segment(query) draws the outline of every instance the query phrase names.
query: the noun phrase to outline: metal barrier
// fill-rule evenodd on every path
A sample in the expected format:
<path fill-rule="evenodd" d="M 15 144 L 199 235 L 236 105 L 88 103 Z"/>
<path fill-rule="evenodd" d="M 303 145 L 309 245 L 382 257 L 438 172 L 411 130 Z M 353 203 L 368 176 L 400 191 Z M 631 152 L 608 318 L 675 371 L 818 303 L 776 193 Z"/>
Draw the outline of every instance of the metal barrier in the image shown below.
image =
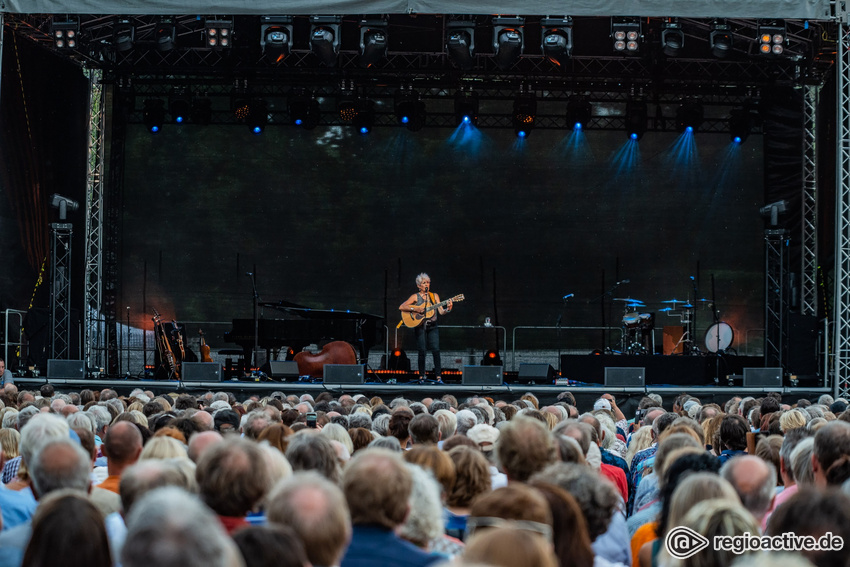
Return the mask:
<path fill-rule="evenodd" d="M 9 346 L 19 349 L 19 352 L 15 354 L 18 361 L 22 359 L 26 360 L 23 351 L 27 344 L 24 340 L 23 325 L 23 319 L 27 312 L 22 310 L 6 309 L 4 312 L 4 355 L 3 357 L 6 362 L 7 367 L 11 366 L 9 355 Z M 18 342 L 10 341 L 10 321 L 12 317 L 17 317 L 18 325 L 11 328 L 17 329 Z"/>

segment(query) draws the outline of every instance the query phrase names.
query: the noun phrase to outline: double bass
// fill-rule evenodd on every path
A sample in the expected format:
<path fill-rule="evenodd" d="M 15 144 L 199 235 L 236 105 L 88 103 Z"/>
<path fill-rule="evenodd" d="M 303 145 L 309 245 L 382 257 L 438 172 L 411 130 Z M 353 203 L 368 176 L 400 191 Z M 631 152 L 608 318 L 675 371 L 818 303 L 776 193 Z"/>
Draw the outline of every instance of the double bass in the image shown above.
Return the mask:
<path fill-rule="evenodd" d="M 298 366 L 299 376 L 323 377 L 324 364 L 357 364 L 357 357 L 354 348 L 348 343 L 344 341 L 333 341 L 326 344 L 319 353 L 314 354 L 306 351 L 299 352 L 293 357 Z"/>

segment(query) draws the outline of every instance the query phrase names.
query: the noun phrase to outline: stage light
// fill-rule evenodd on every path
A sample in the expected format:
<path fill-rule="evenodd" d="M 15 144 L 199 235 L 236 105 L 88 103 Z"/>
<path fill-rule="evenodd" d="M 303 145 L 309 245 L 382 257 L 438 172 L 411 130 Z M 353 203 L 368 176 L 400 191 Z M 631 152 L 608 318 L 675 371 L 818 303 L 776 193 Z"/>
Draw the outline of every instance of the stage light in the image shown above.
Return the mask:
<path fill-rule="evenodd" d="M 568 100 L 566 114 L 567 126 L 577 130 L 581 130 L 587 126 L 592 116 L 592 107 L 589 101 L 584 96 L 574 95 Z"/>
<path fill-rule="evenodd" d="M 493 26 L 493 41 L 494 59 L 498 67 L 503 70 L 510 68 L 519 58 L 522 54 L 524 50 L 524 41 L 523 32 L 524 18 L 518 17 L 516 18 L 493 18 L 492 22 Z"/>
<path fill-rule="evenodd" d="M 455 99 L 454 106 L 456 122 L 457 125 L 467 124 L 472 125 L 477 125 L 479 104 L 479 97 L 477 93 L 473 91 L 464 91 L 458 90 L 455 95 Z"/>
<path fill-rule="evenodd" d="M 683 102 L 677 109 L 676 114 L 676 124 L 678 132 L 684 132 L 691 133 L 698 130 L 704 119 L 704 110 L 701 103 L 694 101 Z"/>
<path fill-rule="evenodd" d="M 446 24 L 446 49 L 450 60 L 461 70 L 468 71 L 472 69 L 474 65 L 474 55 L 475 49 L 474 40 L 475 26 L 474 22 L 460 21 L 451 21 Z"/>
<path fill-rule="evenodd" d="M 310 16 L 311 24 L 310 43 L 312 52 L 328 67 L 335 66 L 338 55 L 340 43 L 340 28 L 341 18 L 338 16 Z"/>
<path fill-rule="evenodd" d="M 176 27 L 170 18 L 161 18 L 157 24 L 154 34 L 154 40 L 157 50 L 161 52 L 166 52 L 170 51 L 175 47 L 176 41 Z"/>
<path fill-rule="evenodd" d="M 363 68 L 368 68 L 376 64 L 387 56 L 387 47 L 388 43 L 387 32 L 387 22 L 383 20 L 362 20 L 360 23 L 360 53 L 358 61 L 359 66 Z"/>
<path fill-rule="evenodd" d="M 165 119 L 165 107 L 163 99 L 148 99 L 144 101 L 143 118 L 143 122 L 150 133 L 156 133 L 161 130 Z"/>
<path fill-rule="evenodd" d="M 253 99 L 250 103 L 250 107 L 247 119 L 246 121 L 253 134 L 258 135 L 264 132 L 265 127 L 268 122 L 268 111 L 266 102 L 262 99 Z"/>
<path fill-rule="evenodd" d="M 321 114 L 318 101 L 308 92 L 304 91 L 291 94 L 288 99 L 288 111 L 293 124 L 302 127 L 307 130 L 311 130 L 317 126 L 320 120 Z"/>
<path fill-rule="evenodd" d="M 262 16 L 260 20 L 260 44 L 264 54 L 268 60 L 275 63 L 279 63 L 290 53 L 292 46 L 293 29 L 291 16 Z"/>
<path fill-rule="evenodd" d="M 754 122 L 754 115 L 746 108 L 736 108 L 731 110 L 730 114 L 729 123 L 730 138 L 733 143 L 740 144 L 747 140 Z"/>
<path fill-rule="evenodd" d="M 629 100 L 626 105 L 625 125 L 627 133 L 632 140 L 640 140 L 646 131 L 648 113 L 646 103 L 642 101 Z"/>
<path fill-rule="evenodd" d="M 543 55 L 556 65 L 560 66 L 564 66 L 571 55 L 573 46 L 573 38 L 572 31 L 573 21 L 569 16 L 564 18 L 543 18 L 541 22 L 541 48 Z"/>
<path fill-rule="evenodd" d="M 631 18 L 612 18 L 611 29 L 611 36 L 613 43 L 613 48 L 616 53 L 628 55 L 637 55 L 640 51 L 640 44 L 642 40 L 641 24 L 639 19 Z"/>
<path fill-rule="evenodd" d="M 386 365 L 386 370 L 401 371 L 410 371 L 411 367 L 411 362 L 404 350 L 396 348 L 392 351 Z"/>
<path fill-rule="evenodd" d="M 731 29 L 725 20 L 719 20 L 712 23 L 711 30 L 709 37 L 710 48 L 713 56 L 720 59 L 726 58 L 732 53 L 733 43 Z"/>
<path fill-rule="evenodd" d="M 112 43 L 116 50 L 120 52 L 125 52 L 130 50 L 133 48 L 135 39 L 135 28 L 129 20 L 119 20 L 114 24 Z"/>
<path fill-rule="evenodd" d="M 374 111 L 374 101 L 366 98 L 358 98 L 355 105 L 356 113 L 352 122 L 356 130 L 361 134 L 366 134 L 370 133 L 374 125 L 375 118 Z"/>
<path fill-rule="evenodd" d="M 205 23 L 205 43 L 206 47 L 216 50 L 228 49 L 232 47 L 233 22 L 229 20 L 207 20 Z"/>
<path fill-rule="evenodd" d="M 342 92 L 339 96 L 337 106 L 340 120 L 344 122 L 351 123 L 357 115 L 356 102 L 356 98 L 353 92 Z"/>
<path fill-rule="evenodd" d="M 498 350 L 491 349 L 486 352 L 481 362 L 481 366 L 502 366 L 502 362 Z"/>
<path fill-rule="evenodd" d="M 191 111 L 190 96 L 184 91 L 174 90 L 169 96 L 169 112 L 174 123 L 181 124 L 188 120 Z"/>
<path fill-rule="evenodd" d="M 53 39 L 54 47 L 61 50 L 72 50 L 78 48 L 79 22 L 76 20 L 67 20 L 65 21 L 53 21 L 51 24 L 51 35 Z"/>
<path fill-rule="evenodd" d="M 786 43 L 786 28 L 784 22 L 773 22 L 769 24 L 759 24 L 758 29 L 758 34 L 759 53 L 763 55 L 772 56 L 779 56 L 784 54 Z"/>
<path fill-rule="evenodd" d="M 406 91 L 400 88 L 395 94 L 394 107 L 394 111 L 398 122 L 406 127 L 409 131 L 419 131 L 425 126 L 426 112 L 425 105 L 417 93 L 411 90 Z"/>
<path fill-rule="evenodd" d="M 685 36 L 678 21 L 674 20 L 665 23 L 661 36 L 662 50 L 665 55 L 669 57 L 675 57 L 679 55 L 683 47 Z"/>
<path fill-rule="evenodd" d="M 523 138 L 527 138 L 531 133 L 535 125 L 537 108 L 536 97 L 535 93 L 521 93 L 515 99 L 513 105 L 513 114 L 512 119 L 515 132 L 518 137 Z"/>

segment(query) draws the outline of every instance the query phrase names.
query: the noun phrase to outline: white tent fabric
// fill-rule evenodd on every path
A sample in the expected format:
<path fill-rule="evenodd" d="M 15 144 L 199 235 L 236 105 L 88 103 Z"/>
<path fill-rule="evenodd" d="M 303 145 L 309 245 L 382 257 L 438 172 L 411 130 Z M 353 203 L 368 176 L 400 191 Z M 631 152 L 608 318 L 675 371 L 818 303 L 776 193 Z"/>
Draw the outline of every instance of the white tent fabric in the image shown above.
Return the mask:
<path fill-rule="evenodd" d="M 175 15 L 190 14 L 211 15 L 252 14 L 256 15 L 273 14 L 393 14 L 410 13 L 433 14 L 496 14 L 602 16 L 620 15 L 629 16 L 708 18 L 712 17 L 739 18 L 776 18 L 826 20 L 831 18 L 829 0 L 563 0 L 488 1 L 484 0 L 324 0 L 320 2 L 313 0 L 150 0 L 131 2 L 124 0 L 0 0 L 0 12 L 40 14 L 118 14 Z"/>

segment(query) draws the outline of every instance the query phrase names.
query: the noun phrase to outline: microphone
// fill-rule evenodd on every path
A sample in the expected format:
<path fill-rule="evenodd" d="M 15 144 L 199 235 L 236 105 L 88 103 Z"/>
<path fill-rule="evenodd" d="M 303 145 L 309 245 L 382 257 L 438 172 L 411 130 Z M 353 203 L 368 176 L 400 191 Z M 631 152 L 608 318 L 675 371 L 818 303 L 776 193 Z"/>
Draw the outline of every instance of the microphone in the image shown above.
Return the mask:
<path fill-rule="evenodd" d="M 695 277 L 694 276 L 690 276 L 690 279 L 693 281 L 695 281 Z"/>
<path fill-rule="evenodd" d="M 252 276 L 254 275 L 253 272 L 246 272 L 247 277 L 248 276 Z"/>
<path fill-rule="evenodd" d="M 618 280 L 617 285 L 630 283 L 630 279 L 625 279 L 623 280 L 619 281 Z"/>
<path fill-rule="evenodd" d="M 573 293 L 571 293 L 566 295 L 561 299 L 566 300 L 570 298 L 574 297 L 575 294 Z"/>

